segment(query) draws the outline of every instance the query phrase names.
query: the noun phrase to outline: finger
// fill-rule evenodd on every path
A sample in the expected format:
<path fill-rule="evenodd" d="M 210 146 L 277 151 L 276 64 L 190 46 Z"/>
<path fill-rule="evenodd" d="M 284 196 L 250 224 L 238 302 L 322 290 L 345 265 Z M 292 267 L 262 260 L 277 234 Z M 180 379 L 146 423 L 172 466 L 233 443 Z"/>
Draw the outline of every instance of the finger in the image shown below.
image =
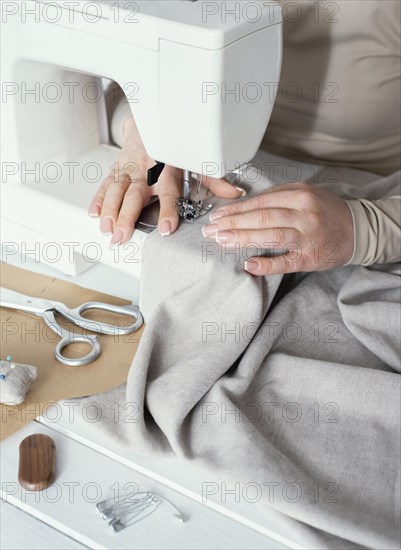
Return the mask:
<path fill-rule="evenodd" d="M 140 215 L 148 200 L 147 189 L 146 183 L 136 180 L 135 182 L 130 184 L 124 195 L 121 207 L 119 211 L 110 245 L 120 245 L 124 244 L 130 240 L 133 234 L 135 227 L 135 225 Z"/>
<path fill-rule="evenodd" d="M 303 189 L 302 184 L 296 184 L 289 186 L 278 186 L 252 198 L 233 204 L 224 206 L 224 207 L 210 214 L 210 220 L 214 221 L 222 217 L 229 215 L 234 215 L 259 209 L 270 208 L 291 207 L 296 209 L 300 203 L 300 193 Z"/>
<path fill-rule="evenodd" d="M 301 255 L 296 259 L 291 259 L 289 255 L 285 255 L 281 256 L 277 256 L 269 258 L 256 257 L 248 259 L 245 263 L 245 270 L 249 273 L 256 276 L 284 274 L 305 271 L 305 261 Z"/>
<path fill-rule="evenodd" d="M 108 179 L 110 181 L 106 191 L 101 212 L 100 231 L 106 235 L 113 234 L 114 229 L 125 194 L 131 183 L 129 176 L 125 173 L 121 173 L 116 180 L 115 174 L 110 175 Z"/>
<path fill-rule="evenodd" d="M 246 196 L 246 192 L 243 188 L 233 185 L 223 178 L 218 179 L 207 176 L 202 178 L 202 185 L 208 189 L 217 197 L 222 198 L 233 199 Z"/>
<path fill-rule="evenodd" d="M 111 175 L 105 179 L 96 193 L 91 202 L 88 211 L 89 216 L 96 218 L 100 217 L 107 189 L 110 184 L 110 180 L 113 176 Z"/>
<path fill-rule="evenodd" d="M 232 247 L 238 246 L 242 248 L 245 247 L 252 247 L 271 250 L 272 249 L 286 249 L 287 246 L 292 246 L 301 247 L 302 241 L 302 236 L 301 232 L 294 228 L 290 227 L 277 227 L 265 229 L 249 230 L 250 229 L 220 231 L 215 236 L 216 242 Z"/>
<path fill-rule="evenodd" d="M 214 237 L 220 231 L 242 229 L 258 229 L 278 227 L 294 227 L 301 230 L 303 218 L 297 210 L 280 208 L 270 208 L 251 211 L 231 216 L 226 216 L 203 227 L 202 231 L 204 236 Z"/>
<path fill-rule="evenodd" d="M 158 193 L 160 204 L 160 211 L 158 229 L 162 236 L 167 236 L 175 232 L 179 224 L 179 218 L 177 206 L 178 201 L 182 194 L 182 171 L 171 167 L 165 171 L 158 185 Z"/>

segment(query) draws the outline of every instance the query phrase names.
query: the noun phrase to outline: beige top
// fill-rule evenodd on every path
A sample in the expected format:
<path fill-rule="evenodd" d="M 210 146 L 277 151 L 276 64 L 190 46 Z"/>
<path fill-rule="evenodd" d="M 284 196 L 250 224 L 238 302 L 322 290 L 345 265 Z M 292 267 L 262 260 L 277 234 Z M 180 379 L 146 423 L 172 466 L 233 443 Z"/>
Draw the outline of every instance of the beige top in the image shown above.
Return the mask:
<path fill-rule="evenodd" d="M 401 86 L 400 37 L 400 0 L 338 0 L 334 2 L 310 0 L 278 0 L 283 9 L 284 23 L 284 45 L 282 74 L 276 102 L 270 122 L 262 144 L 262 148 L 289 158 L 351 167 L 387 176 L 400 169 L 401 161 L 400 108 Z M 376 201 L 360 200 L 347 201 L 353 215 L 355 238 L 354 253 L 349 263 L 365 265 L 401 261 L 401 196 Z"/>
<path fill-rule="evenodd" d="M 400 43 L 400 0 L 338 0 L 334 2 L 310 0 L 278 0 L 283 7 L 284 25 L 284 40 L 283 63 L 280 85 L 274 110 L 263 143 L 270 150 L 291 158 L 302 157 L 330 164 L 338 164 L 387 176 L 400 169 L 401 160 L 400 111 L 401 84 Z"/>
<path fill-rule="evenodd" d="M 326 0 L 278 0 L 283 9 L 284 23 L 284 46 L 282 74 L 275 107 L 261 147 L 282 156 L 303 161 L 346 166 L 383 175 L 391 174 L 401 168 L 400 103 L 401 87 L 400 38 L 400 0 L 337 0 L 333 2 Z M 401 195 L 376 201 L 360 200 L 347 200 L 354 219 L 355 244 L 353 255 L 349 263 L 363 265 L 401 261 Z M 130 114 L 129 106 L 125 103 L 118 105 L 112 124 L 112 135 L 117 143 L 122 140 L 122 118 Z"/>

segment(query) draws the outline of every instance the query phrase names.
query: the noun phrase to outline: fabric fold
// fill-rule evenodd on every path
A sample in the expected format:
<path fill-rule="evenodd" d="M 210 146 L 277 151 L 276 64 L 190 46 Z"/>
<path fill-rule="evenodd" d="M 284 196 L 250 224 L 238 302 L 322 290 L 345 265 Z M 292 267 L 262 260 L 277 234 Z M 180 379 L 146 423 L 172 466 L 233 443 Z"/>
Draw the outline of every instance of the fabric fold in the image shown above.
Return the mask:
<path fill-rule="evenodd" d="M 239 487 L 239 503 L 245 504 L 244 492 L 251 488 L 258 497 L 254 504 L 269 514 L 284 516 L 303 537 L 312 528 L 315 548 L 368 548 L 395 549 L 399 547 L 400 378 L 399 373 L 400 322 L 399 309 L 400 267 L 396 264 L 366 268 L 352 265 L 326 272 L 303 274 L 293 285 L 290 278 L 278 276 L 255 278 L 245 272 L 242 252 L 224 254 L 221 247 L 201 235 L 202 219 L 193 224 L 185 223 L 172 237 L 162 238 L 156 232 L 146 239 L 142 279 L 142 309 L 147 325 L 128 376 L 124 403 L 134 403 L 138 410 L 136 423 L 116 422 L 105 414 L 98 428 L 108 432 L 112 441 L 130 452 L 163 456 L 171 452 L 203 466 L 209 471 L 198 491 L 203 492 L 205 483 Z M 398 177 L 381 179 L 350 170 L 339 170 L 335 192 L 349 199 L 365 196 L 370 199 L 380 190 L 383 196 L 394 191 Z M 252 180 L 252 194 L 258 194 L 271 185 L 263 170 L 256 181 L 253 176 L 240 182 L 247 188 Z M 262 153 L 256 159 L 260 166 L 277 161 L 285 167 L 285 160 Z M 315 184 L 329 189 L 331 183 L 324 181 Z"/>

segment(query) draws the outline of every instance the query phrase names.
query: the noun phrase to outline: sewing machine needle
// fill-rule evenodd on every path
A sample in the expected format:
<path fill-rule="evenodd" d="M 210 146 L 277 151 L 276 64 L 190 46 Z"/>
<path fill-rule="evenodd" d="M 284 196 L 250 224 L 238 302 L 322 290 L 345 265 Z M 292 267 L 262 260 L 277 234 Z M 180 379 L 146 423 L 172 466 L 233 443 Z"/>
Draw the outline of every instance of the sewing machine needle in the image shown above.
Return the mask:
<path fill-rule="evenodd" d="M 197 180 L 197 194 L 196 201 L 199 202 L 200 192 L 200 191 L 202 184 L 202 180 L 203 176 L 199 174 L 198 173 Z"/>
<path fill-rule="evenodd" d="M 186 170 L 184 171 L 183 184 L 183 197 L 186 199 L 190 199 L 191 195 L 192 187 L 192 175 L 191 171 Z"/>

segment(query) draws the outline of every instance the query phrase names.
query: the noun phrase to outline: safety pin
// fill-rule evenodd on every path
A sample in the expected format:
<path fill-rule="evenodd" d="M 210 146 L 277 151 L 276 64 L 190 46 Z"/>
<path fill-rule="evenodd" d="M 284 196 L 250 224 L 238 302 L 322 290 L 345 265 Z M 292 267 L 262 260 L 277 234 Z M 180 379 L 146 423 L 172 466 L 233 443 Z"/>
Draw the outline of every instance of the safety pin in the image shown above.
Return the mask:
<path fill-rule="evenodd" d="M 143 503 L 136 505 L 136 508 L 130 512 L 128 512 L 124 515 L 120 517 L 116 517 L 111 520 L 109 524 L 115 532 L 118 532 L 125 528 L 129 527 L 141 521 L 154 512 L 159 506 L 161 502 L 159 498 L 153 496 L 150 498 L 147 497 Z M 144 514 L 147 510 L 148 512 Z"/>
<path fill-rule="evenodd" d="M 129 511 L 133 506 L 137 506 L 140 504 L 145 504 L 151 496 L 147 493 L 146 496 L 139 499 L 117 502 L 111 506 L 105 508 L 100 506 L 100 516 L 104 519 L 109 519 L 113 517 L 117 512 L 126 510 Z"/>
<path fill-rule="evenodd" d="M 185 515 L 181 513 L 179 509 L 168 499 L 165 497 L 161 497 L 163 501 L 170 505 L 177 513 L 173 515 L 178 519 L 178 520 L 182 522 L 186 522 L 188 519 Z"/>
<path fill-rule="evenodd" d="M 122 506 L 126 506 L 139 501 L 140 499 L 135 498 L 132 500 L 129 499 L 125 501 L 123 496 L 121 500 L 117 500 L 115 497 L 111 497 L 111 498 L 101 501 L 96 504 L 96 507 L 100 515 L 102 516 L 104 512 L 108 511 L 113 508 L 117 508 Z M 152 494 L 149 492 L 139 492 L 134 495 L 144 495 L 148 496 Z M 109 503 L 112 503 L 112 506 L 109 506 Z M 102 519 L 107 519 L 106 517 Z"/>
<path fill-rule="evenodd" d="M 148 506 L 149 510 L 147 514 L 143 515 L 135 520 L 134 518 L 138 516 L 138 514 L 133 517 L 129 522 L 124 522 L 122 518 L 116 518 L 109 522 L 109 526 L 114 530 L 112 531 L 118 532 L 137 523 L 141 521 L 156 511 L 160 503 Z M 150 506 L 154 506 L 153 509 L 150 509 Z"/>
<path fill-rule="evenodd" d="M 135 517 L 151 506 L 155 504 L 159 505 L 161 500 L 152 495 L 153 496 L 148 496 L 140 500 L 136 503 L 134 503 L 124 508 L 121 517 L 127 519 Z"/>
<path fill-rule="evenodd" d="M 168 499 L 150 491 L 143 491 L 135 494 L 126 501 L 124 495 L 117 501 L 115 497 L 101 501 L 96 504 L 97 511 L 102 519 L 109 520 L 110 526 L 116 533 L 144 519 L 153 512 L 165 501 L 175 512 L 174 517 L 181 522 L 186 522 L 188 518 Z"/>

